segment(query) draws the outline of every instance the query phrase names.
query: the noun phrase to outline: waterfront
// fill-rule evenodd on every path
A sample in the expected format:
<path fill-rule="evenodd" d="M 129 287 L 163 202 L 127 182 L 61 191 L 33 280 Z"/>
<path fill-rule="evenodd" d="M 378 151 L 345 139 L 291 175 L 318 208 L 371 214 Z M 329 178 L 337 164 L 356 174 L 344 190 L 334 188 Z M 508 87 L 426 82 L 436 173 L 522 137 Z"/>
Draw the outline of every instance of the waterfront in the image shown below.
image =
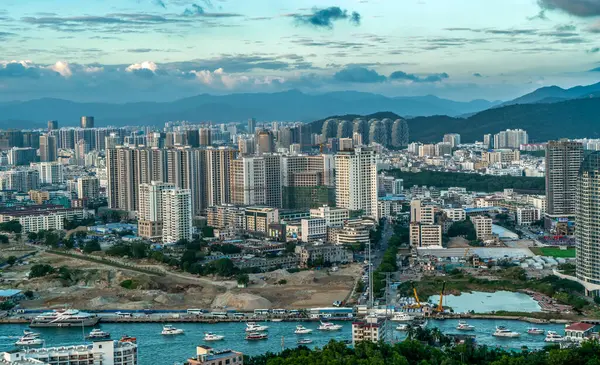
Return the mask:
<path fill-rule="evenodd" d="M 444 296 L 444 306 L 451 307 L 455 313 L 463 313 L 473 311 L 476 313 L 490 313 L 496 311 L 513 311 L 533 313 L 541 311 L 541 307 L 531 296 L 522 293 L 503 291 L 498 291 L 493 293 L 483 292 L 479 292 L 463 293 L 457 296 L 453 295 L 448 295 Z M 439 301 L 439 295 L 434 295 L 429 298 L 429 302 L 436 303 Z"/>
<path fill-rule="evenodd" d="M 294 335 L 296 322 L 261 322 L 269 326 L 269 340 L 250 342 L 245 340 L 245 323 L 236 322 L 232 323 L 201 324 L 195 323 L 178 323 L 175 327 L 184 329 L 186 334 L 179 336 L 161 336 L 162 325 L 157 323 L 129 324 L 103 323 L 97 327 L 111 333 L 114 340 L 126 335 L 137 337 L 139 348 L 139 364 L 171 365 L 182 362 L 195 354 L 195 346 L 203 344 L 219 349 L 231 348 L 249 355 L 259 355 L 269 351 L 280 352 L 283 338 L 285 347 L 296 347 L 298 338 L 310 338 L 314 341 L 309 347 L 322 347 L 332 340 L 351 340 L 351 322 L 338 322 L 344 326 L 338 332 L 322 332 L 317 330 L 319 322 L 302 322 L 303 326 L 315 330 L 310 335 Z M 508 320 L 470 320 L 469 324 L 476 326 L 476 331 L 465 333 L 475 335 L 478 344 L 518 350 L 524 345 L 532 349 L 538 349 L 544 346 L 544 336 L 534 336 L 526 334 L 527 329 L 533 325 L 527 322 Z M 46 342 L 46 346 L 58 346 L 80 344 L 84 342 L 81 328 L 40 328 L 36 330 Z M 1 325 L 0 352 L 15 349 L 14 343 L 28 326 L 24 325 Z M 457 320 L 429 320 L 428 328 L 438 327 L 446 334 L 456 333 Z M 492 336 L 495 327 L 500 325 L 507 326 L 510 330 L 522 333 L 521 338 L 509 339 L 498 339 Z M 208 331 L 225 336 L 225 341 L 211 342 L 203 341 L 204 333 Z M 535 327 L 556 331 L 560 334 L 564 333 L 564 324 L 540 324 Z M 401 340 L 405 337 L 404 333 L 394 331 L 395 340 Z M 396 323 L 390 323 L 395 327 Z"/>

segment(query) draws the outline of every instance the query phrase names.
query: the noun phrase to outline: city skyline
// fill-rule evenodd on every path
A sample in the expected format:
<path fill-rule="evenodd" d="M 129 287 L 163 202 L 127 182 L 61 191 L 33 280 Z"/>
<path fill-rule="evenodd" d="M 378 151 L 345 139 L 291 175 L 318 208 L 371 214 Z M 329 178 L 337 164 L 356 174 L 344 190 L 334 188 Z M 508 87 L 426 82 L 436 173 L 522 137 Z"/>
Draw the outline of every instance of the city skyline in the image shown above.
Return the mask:
<path fill-rule="evenodd" d="M 55 1 L 9 2 L 0 14 L 3 24 L 0 33 L 2 58 L 0 62 L 0 101 L 53 97 L 90 101 L 170 100 L 202 93 L 269 92 L 292 89 L 313 93 L 341 90 L 369 91 L 393 96 L 431 94 L 456 100 L 468 100 L 482 97 L 492 100 L 513 98 L 543 86 L 556 85 L 567 87 L 595 82 L 599 48 L 594 38 L 598 30 L 599 5 L 597 1 L 523 0 L 481 2 L 470 0 L 443 1 L 439 0 L 399 2 L 385 1 L 340 1 L 322 4 L 301 0 L 295 0 L 273 6 L 269 2 L 160 0 L 136 0 L 75 3 L 70 0 Z"/>

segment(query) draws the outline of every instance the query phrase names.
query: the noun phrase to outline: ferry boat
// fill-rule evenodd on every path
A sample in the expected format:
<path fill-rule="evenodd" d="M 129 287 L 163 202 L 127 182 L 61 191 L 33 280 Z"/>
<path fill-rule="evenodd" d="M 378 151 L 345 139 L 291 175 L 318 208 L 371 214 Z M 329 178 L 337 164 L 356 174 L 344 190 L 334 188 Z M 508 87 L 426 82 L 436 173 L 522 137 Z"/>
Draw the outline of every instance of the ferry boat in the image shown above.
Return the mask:
<path fill-rule="evenodd" d="M 108 332 L 103 331 L 99 329 L 94 329 L 85 337 L 88 339 L 105 339 L 110 338 L 110 333 Z"/>
<path fill-rule="evenodd" d="M 24 332 L 24 336 L 20 337 L 15 343 L 15 345 L 20 346 L 36 346 L 43 345 L 43 340 L 39 338 L 39 334 L 29 331 L 25 330 Z"/>
<path fill-rule="evenodd" d="M 313 330 L 311 329 L 305 328 L 305 327 L 301 325 L 297 325 L 296 328 L 297 329 L 293 332 L 296 334 L 308 334 L 313 332 Z"/>
<path fill-rule="evenodd" d="M 268 334 L 259 332 L 251 332 L 246 335 L 245 339 L 250 341 L 259 340 L 263 340 L 268 339 Z"/>
<path fill-rule="evenodd" d="M 247 323 L 246 332 L 263 332 L 268 330 L 269 328 L 268 326 L 262 325 L 257 324 L 259 323 L 253 322 L 249 322 Z"/>
<path fill-rule="evenodd" d="M 403 312 L 397 312 L 395 313 L 394 313 L 391 319 L 391 321 L 398 322 L 409 322 L 415 319 L 415 317 Z"/>
<path fill-rule="evenodd" d="M 318 328 L 319 330 L 324 331 L 337 331 L 341 329 L 342 327 L 342 325 L 335 324 L 330 322 L 321 322 L 321 324 Z"/>
<path fill-rule="evenodd" d="M 184 330 L 182 329 L 178 329 L 174 327 L 171 325 L 164 325 L 161 334 L 164 335 L 179 335 L 184 333 Z"/>
<path fill-rule="evenodd" d="M 204 337 L 204 341 L 220 341 L 224 339 L 224 336 L 222 335 L 218 335 L 210 332 L 206 332 Z"/>
<path fill-rule="evenodd" d="M 544 330 L 539 328 L 531 327 L 532 328 L 528 328 L 527 333 L 531 335 L 543 335 L 545 331 Z"/>
<path fill-rule="evenodd" d="M 297 344 L 302 345 L 310 344 L 314 341 L 311 339 L 299 339 L 297 342 Z"/>
<path fill-rule="evenodd" d="M 499 326 L 495 328 L 497 329 L 496 330 L 492 335 L 496 337 L 515 338 L 520 337 L 520 334 L 516 332 L 510 331 L 510 330 L 503 326 Z"/>
<path fill-rule="evenodd" d="M 465 321 L 459 321 L 457 326 L 456 329 L 460 331 L 474 331 L 475 329 L 475 327 L 471 325 L 470 325 Z"/>
<path fill-rule="evenodd" d="M 561 342 L 565 341 L 565 338 L 554 331 L 548 331 L 546 337 L 544 341 L 547 342 L 553 343 L 557 342 Z"/>
<path fill-rule="evenodd" d="M 92 314 L 73 309 L 69 309 L 67 310 L 56 310 L 43 313 L 33 318 L 30 324 L 30 327 L 80 327 L 84 326 L 91 327 L 96 325 L 100 318 Z"/>
<path fill-rule="evenodd" d="M 408 331 L 408 327 L 410 327 L 406 324 L 400 324 L 394 329 L 397 331 Z"/>

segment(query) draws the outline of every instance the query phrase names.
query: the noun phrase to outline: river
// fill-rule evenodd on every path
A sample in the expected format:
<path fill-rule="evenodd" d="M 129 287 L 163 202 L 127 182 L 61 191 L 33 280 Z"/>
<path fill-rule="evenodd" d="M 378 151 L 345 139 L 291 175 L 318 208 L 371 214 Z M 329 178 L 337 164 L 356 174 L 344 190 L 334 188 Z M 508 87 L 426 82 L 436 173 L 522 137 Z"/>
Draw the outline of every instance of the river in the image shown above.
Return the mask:
<path fill-rule="evenodd" d="M 101 324 L 98 327 L 112 334 L 113 340 L 125 335 L 137 337 L 139 357 L 139 364 L 173 365 L 175 363 L 183 363 L 186 359 L 195 355 L 195 346 L 203 344 L 219 349 L 229 348 L 240 351 L 248 355 L 258 355 L 269 351 L 280 352 L 283 338 L 285 347 L 295 347 L 298 338 L 310 338 L 314 341 L 309 347 L 322 347 L 331 340 L 351 340 L 351 322 L 338 322 L 344 326 L 339 332 L 321 332 L 317 330 L 318 322 L 301 323 L 306 327 L 315 330 L 311 335 L 294 335 L 295 322 L 265 322 L 269 327 L 269 340 L 250 342 L 245 340 L 245 323 L 235 323 L 202 324 L 196 323 L 179 323 L 174 325 L 185 330 L 185 334 L 178 336 L 161 336 L 162 325 L 155 323 L 134 324 L 112 323 Z M 525 322 L 501 320 L 472 320 L 468 323 L 476 327 L 475 331 L 465 333 L 476 335 L 476 342 L 481 345 L 499 346 L 504 348 L 518 350 L 524 345 L 534 349 L 544 347 L 544 336 L 533 336 L 526 333 L 531 324 Z M 79 344 L 84 343 L 81 329 L 73 328 L 35 328 L 46 342 L 47 347 Z M 27 327 L 27 325 L 0 325 L 0 351 L 7 351 L 15 349 L 14 343 Z M 429 320 L 428 328 L 438 327 L 445 333 L 459 333 L 455 329 L 457 320 Z M 507 326 L 510 330 L 522 333 L 521 338 L 511 339 L 498 339 L 492 336 L 495 327 L 500 325 Z M 208 331 L 226 336 L 224 341 L 204 343 L 203 336 Z M 547 331 L 553 330 L 564 335 L 564 325 L 552 324 L 534 325 Z M 394 331 L 394 335 L 397 340 L 404 339 L 405 334 Z"/>

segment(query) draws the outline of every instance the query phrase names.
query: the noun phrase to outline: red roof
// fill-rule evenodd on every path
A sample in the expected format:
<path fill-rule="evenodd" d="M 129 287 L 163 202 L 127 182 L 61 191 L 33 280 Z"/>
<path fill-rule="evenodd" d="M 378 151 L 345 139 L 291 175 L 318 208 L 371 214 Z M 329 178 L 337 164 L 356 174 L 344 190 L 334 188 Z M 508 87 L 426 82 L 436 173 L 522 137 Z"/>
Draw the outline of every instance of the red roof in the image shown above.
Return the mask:
<path fill-rule="evenodd" d="M 566 330 L 569 331 L 576 331 L 585 332 L 593 328 L 595 326 L 594 325 L 586 323 L 575 323 L 566 327 Z"/>

